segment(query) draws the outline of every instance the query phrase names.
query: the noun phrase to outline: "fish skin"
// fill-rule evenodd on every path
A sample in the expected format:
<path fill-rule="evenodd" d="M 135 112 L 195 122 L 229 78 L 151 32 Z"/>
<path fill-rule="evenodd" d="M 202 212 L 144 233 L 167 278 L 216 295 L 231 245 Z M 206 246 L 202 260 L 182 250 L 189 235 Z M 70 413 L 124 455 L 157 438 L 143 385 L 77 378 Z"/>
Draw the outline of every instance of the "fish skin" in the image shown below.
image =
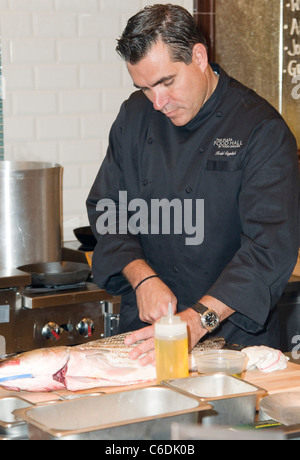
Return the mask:
<path fill-rule="evenodd" d="M 73 347 L 67 347 L 61 346 L 34 350 L 20 354 L 13 358 L 0 362 L 0 386 L 10 390 L 17 391 L 23 390 L 31 392 L 43 392 L 64 389 L 71 391 L 76 391 L 101 387 L 130 385 L 155 380 L 156 374 L 154 365 L 141 366 L 138 360 L 129 359 L 129 353 L 138 343 L 131 346 L 125 346 L 124 340 L 128 333 L 98 340 Z M 198 344 L 192 353 L 197 350 L 223 348 L 225 341 L 219 338 L 212 338 Z M 32 375 L 32 378 L 14 380 L 8 381 L 7 377 L 14 376 Z M 6 380 L 1 383 L 1 378 Z"/>
<path fill-rule="evenodd" d="M 17 391 L 23 390 L 32 391 L 49 391 L 61 389 L 66 387 L 60 382 L 56 381 L 51 377 L 54 375 L 64 366 L 68 359 L 69 353 L 69 347 L 54 347 L 52 348 L 35 350 L 21 354 L 0 363 L 0 379 L 12 376 L 31 374 L 35 377 L 28 379 L 8 380 L 3 383 L 0 382 L 0 385 L 7 389 Z"/>
<path fill-rule="evenodd" d="M 0 386 L 10 390 L 17 391 L 23 390 L 31 392 L 41 392 L 65 389 L 75 391 L 105 386 L 116 386 L 127 385 L 154 380 L 156 376 L 155 368 L 151 365 L 143 367 L 135 360 L 131 360 L 128 355 L 131 348 L 121 345 L 122 353 L 118 354 L 116 347 L 109 348 L 105 339 L 103 343 L 100 339 L 98 346 L 96 341 L 92 347 L 79 346 L 75 347 L 58 347 L 39 349 L 23 353 L 13 358 L 0 362 Z M 32 378 L 20 379 L 14 379 L 19 375 L 32 375 Z M 6 379 L 11 376 L 15 378 L 1 383 L 1 378 Z"/>

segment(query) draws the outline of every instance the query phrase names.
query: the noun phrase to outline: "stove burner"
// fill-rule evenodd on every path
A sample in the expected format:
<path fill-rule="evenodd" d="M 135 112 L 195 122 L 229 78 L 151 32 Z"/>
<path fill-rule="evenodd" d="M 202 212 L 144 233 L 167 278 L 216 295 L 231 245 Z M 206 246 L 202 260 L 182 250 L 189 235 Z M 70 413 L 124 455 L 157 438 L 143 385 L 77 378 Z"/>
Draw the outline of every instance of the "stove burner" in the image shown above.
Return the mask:
<path fill-rule="evenodd" d="M 106 312 L 112 310 L 115 298 L 93 283 L 90 267 L 86 260 L 89 254 L 69 249 L 63 255 L 63 262 L 42 265 L 43 280 L 36 282 L 33 275 L 34 269 L 31 274 L 26 270 L 13 269 L 0 271 L 0 361 L 20 353 L 30 350 L 55 346 L 70 346 L 82 344 L 103 337 L 105 333 L 111 333 L 111 326 L 107 325 Z M 75 260 L 72 264 L 68 260 Z M 119 304 L 119 298 L 115 301 Z"/>
<path fill-rule="evenodd" d="M 87 284 L 86 282 L 81 282 L 81 283 L 62 285 L 56 285 L 58 286 L 51 285 L 42 287 L 40 286 L 36 286 L 32 285 L 25 288 L 24 295 L 29 294 L 50 293 L 54 293 L 57 291 L 61 291 L 79 289 L 86 288 Z"/>

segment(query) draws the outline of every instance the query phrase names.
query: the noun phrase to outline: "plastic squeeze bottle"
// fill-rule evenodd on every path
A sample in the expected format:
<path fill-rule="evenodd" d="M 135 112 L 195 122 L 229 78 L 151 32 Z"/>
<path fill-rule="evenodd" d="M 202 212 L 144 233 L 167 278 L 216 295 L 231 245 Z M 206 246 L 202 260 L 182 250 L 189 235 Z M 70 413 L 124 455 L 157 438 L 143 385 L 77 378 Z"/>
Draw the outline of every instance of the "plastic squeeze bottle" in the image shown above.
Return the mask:
<path fill-rule="evenodd" d="M 160 318 L 160 321 L 155 324 L 155 345 L 156 367 L 156 374 L 157 384 L 163 380 L 188 377 L 189 373 L 188 358 L 188 347 L 187 324 L 178 316 L 173 316 L 172 304 L 170 302 L 168 310 L 168 316 Z"/>

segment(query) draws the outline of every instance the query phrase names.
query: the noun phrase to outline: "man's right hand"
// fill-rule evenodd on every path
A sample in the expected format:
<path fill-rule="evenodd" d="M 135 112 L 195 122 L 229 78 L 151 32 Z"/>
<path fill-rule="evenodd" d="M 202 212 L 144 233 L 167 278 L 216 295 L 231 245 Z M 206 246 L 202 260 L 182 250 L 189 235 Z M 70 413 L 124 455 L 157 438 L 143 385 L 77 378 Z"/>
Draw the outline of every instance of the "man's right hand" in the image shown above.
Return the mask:
<path fill-rule="evenodd" d="M 158 278 L 153 278 L 146 281 L 137 289 L 136 294 L 138 308 L 141 321 L 152 324 L 159 320 L 163 316 L 168 316 L 168 311 L 169 303 L 173 304 L 172 305 L 174 315 L 176 313 L 177 305 L 177 299 L 169 288 Z"/>
<path fill-rule="evenodd" d="M 167 316 L 168 312 L 169 303 L 172 303 L 173 312 L 175 315 L 177 306 L 177 299 L 171 290 L 157 277 L 148 279 L 139 285 L 136 291 L 137 304 L 141 321 L 151 324 L 153 324 L 163 316 Z M 136 260 L 128 265 L 123 271 L 124 276 L 126 277 L 134 288 L 143 280 L 156 274 L 144 260 Z"/>

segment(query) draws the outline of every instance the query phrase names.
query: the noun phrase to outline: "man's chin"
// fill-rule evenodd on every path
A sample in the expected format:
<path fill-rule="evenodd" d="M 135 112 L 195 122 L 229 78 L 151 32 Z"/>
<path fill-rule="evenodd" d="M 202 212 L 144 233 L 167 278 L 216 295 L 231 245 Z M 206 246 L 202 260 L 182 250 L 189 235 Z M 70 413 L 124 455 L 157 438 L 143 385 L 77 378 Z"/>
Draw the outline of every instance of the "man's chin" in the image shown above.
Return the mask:
<path fill-rule="evenodd" d="M 170 117 L 170 120 L 174 125 L 179 127 L 184 126 L 188 124 L 190 120 L 187 120 L 181 117 Z"/>
<path fill-rule="evenodd" d="M 170 119 L 171 122 L 176 126 L 181 127 L 179 126 L 184 126 L 190 122 L 188 121 L 192 121 L 186 116 L 183 115 L 185 114 L 181 112 L 181 114 L 179 113 L 179 109 L 177 109 L 172 112 L 166 113 L 165 116 Z"/>

